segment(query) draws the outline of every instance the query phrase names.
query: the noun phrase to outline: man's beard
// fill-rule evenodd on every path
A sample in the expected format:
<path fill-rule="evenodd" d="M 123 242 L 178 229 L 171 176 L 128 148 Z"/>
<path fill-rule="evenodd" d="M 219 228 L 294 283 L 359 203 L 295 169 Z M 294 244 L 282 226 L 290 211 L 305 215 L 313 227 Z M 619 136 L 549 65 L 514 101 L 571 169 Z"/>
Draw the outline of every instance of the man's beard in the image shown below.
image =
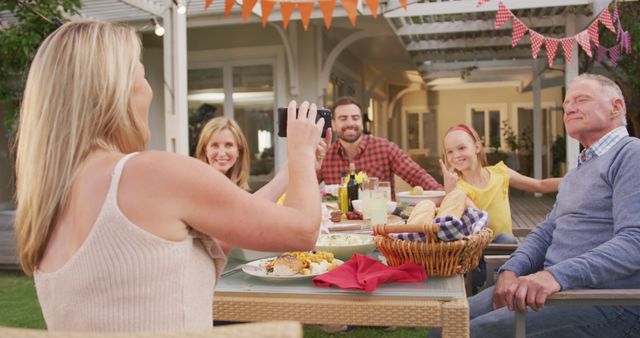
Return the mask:
<path fill-rule="evenodd" d="M 363 130 L 359 129 L 355 132 L 357 133 L 353 136 L 349 136 L 348 138 L 344 136 L 344 132 L 341 132 L 339 136 L 338 134 L 338 138 L 343 141 L 349 143 L 354 143 L 359 140 L 362 135 L 362 131 Z"/>

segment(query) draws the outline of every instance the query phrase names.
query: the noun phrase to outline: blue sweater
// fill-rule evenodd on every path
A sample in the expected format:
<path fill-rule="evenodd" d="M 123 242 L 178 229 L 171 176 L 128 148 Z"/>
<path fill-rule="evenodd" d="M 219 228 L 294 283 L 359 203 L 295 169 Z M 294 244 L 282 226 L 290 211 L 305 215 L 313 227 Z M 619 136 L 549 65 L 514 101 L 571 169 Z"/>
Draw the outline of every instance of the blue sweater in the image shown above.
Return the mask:
<path fill-rule="evenodd" d="M 625 137 L 600 157 L 596 156 L 569 172 L 561 183 L 554 208 L 503 266 L 500 270 L 511 270 L 521 277 L 544 269 L 553 275 L 563 290 L 579 288 L 640 288 L 640 178 L 638 174 L 640 167 L 640 140 L 632 137 Z"/>

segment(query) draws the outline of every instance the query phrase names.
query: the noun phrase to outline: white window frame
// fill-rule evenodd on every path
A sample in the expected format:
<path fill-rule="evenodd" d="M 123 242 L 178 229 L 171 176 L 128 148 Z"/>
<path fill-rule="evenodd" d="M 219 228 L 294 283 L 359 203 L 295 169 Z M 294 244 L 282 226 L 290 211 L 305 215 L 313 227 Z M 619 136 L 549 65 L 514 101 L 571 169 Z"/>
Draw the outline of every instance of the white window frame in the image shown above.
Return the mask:
<path fill-rule="evenodd" d="M 493 104 L 467 104 L 465 116 L 467 125 L 472 127 L 472 110 L 478 110 L 485 111 L 485 122 L 485 126 L 484 135 L 490 135 L 489 124 L 489 116 L 486 112 L 489 111 L 499 111 L 500 117 L 500 123 L 501 125 L 503 120 L 508 120 L 509 111 L 507 103 L 497 103 Z M 502 134 L 502 130 L 499 131 L 500 139 L 500 150 L 505 150 L 505 142 L 504 138 Z M 490 138 L 486 137 L 484 147 L 488 149 L 490 144 L 489 143 L 489 139 Z"/>
<path fill-rule="evenodd" d="M 230 118 L 234 118 L 234 111 L 232 99 L 233 87 L 232 68 L 237 66 L 270 65 L 273 67 L 273 85 L 274 95 L 273 119 L 274 131 L 277 131 L 277 107 L 286 107 L 287 103 L 285 64 L 285 54 L 282 46 L 265 46 L 263 47 L 248 47 L 224 49 L 217 49 L 197 51 L 192 51 L 188 53 L 188 70 L 198 69 L 219 68 L 223 68 L 223 86 L 225 95 L 224 110 L 224 115 Z M 287 156 L 286 147 L 286 140 L 279 137 L 275 137 L 275 170 L 279 171 L 282 165 L 286 163 Z M 261 57 L 254 57 L 257 55 Z"/>
<path fill-rule="evenodd" d="M 408 133 L 408 118 L 409 114 L 419 114 L 418 123 L 418 135 L 420 141 L 422 141 L 424 137 L 423 119 L 426 114 L 431 114 L 430 110 L 429 110 L 424 106 L 403 106 L 402 122 L 402 130 L 406 131 L 402 134 L 402 149 L 410 155 L 424 155 L 428 157 L 431 153 L 437 152 L 437 149 L 422 148 L 423 142 L 419 142 L 420 148 L 409 148 L 407 139 Z M 437 114 L 436 117 L 436 131 L 437 129 Z"/>

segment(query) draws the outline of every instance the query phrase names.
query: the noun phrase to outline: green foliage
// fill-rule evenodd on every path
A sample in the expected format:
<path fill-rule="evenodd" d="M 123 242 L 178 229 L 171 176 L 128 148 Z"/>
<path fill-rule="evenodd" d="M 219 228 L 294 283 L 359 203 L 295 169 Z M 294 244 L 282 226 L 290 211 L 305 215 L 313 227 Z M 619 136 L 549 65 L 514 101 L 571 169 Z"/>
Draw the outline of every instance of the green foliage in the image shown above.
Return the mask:
<path fill-rule="evenodd" d="M 23 1 L 9 0 L 0 2 L 0 12 L 6 11 L 10 12 L 13 18 L 9 19 L 5 12 L 0 16 L 0 20 L 5 22 L 0 28 L 0 102 L 6 102 L 9 110 L 4 122 L 10 131 L 16 117 L 20 100 L 21 100 L 29 65 L 40 44 L 57 27 L 53 22 L 48 22 L 45 18 L 51 21 L 55 18 L 64 18 L 77 13 L 80 6 L 80 0 L 53 0 Z M 33 12 L 41 13 L 44 18 L 39 15 Z M 27 5 L 19 5 L 24 2 Z"/>
<path fill-rule="evenodd" d="M 635 2 L 618 2 L 618 7 L 621 19 L 621 23 L 624 30 L 629 32 L 631 36 L 631 44 L 632 52 L 628 54 L 621 52 L 616 67 L 608 62 L 603 62 L 602 66 L 608 71 L 610 77 L 618 83 L 622 90 L 626 100 L 627 112 L 627 116 L 634 127 L 636 136 L 640 135 L 640 20 L 640 3 Z M 617 36 L 600 24 L 600 44 L 606 48 L 610 48 L 618 44 Z M 580 73 L 585 72 L 590 72 L 596 62 L 595 58 L 588 58 L 581 49 L 580 52 Z M 609 8 L 613 10 L 613 5 Z M 617 23 L 614 24 L 617 29 Z"/>
<path fill-rule="evenodd" d="M 502 120 L 502 133 L 506 143 L 510 151 L 531 151 L 533 148 L 533 142 L 528 128 L 525 128 L 519 136 L 516 133 L 506 120 Z"/>

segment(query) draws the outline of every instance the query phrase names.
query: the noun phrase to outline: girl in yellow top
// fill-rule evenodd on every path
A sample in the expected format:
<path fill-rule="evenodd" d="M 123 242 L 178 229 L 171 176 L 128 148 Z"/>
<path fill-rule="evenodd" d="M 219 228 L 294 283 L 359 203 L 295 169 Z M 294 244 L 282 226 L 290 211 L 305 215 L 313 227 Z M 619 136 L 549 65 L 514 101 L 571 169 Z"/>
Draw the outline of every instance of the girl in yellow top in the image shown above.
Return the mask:
<path fill-rule="evenodd" d="M 465 191 L 470 200 L 476 207 L 489 213 L 489 226 L 494 232 L 494 243 L 517 243 L 513 235 L 509 199 L 508 194 L 509 186 L 531 192 L 549 193 L 557 191 L 561 178 L 553 178 L 540 180 L 524 176 L 509 168 L 502 162 L 492 166 L 487 166 L 486 154 L 477 132 L 464 124 L 460 124 L 447 129 L 444 140 L 445 162 L 440 161 L 444 182 L 444 189 L 448 192 L 457 187 Z"/>

